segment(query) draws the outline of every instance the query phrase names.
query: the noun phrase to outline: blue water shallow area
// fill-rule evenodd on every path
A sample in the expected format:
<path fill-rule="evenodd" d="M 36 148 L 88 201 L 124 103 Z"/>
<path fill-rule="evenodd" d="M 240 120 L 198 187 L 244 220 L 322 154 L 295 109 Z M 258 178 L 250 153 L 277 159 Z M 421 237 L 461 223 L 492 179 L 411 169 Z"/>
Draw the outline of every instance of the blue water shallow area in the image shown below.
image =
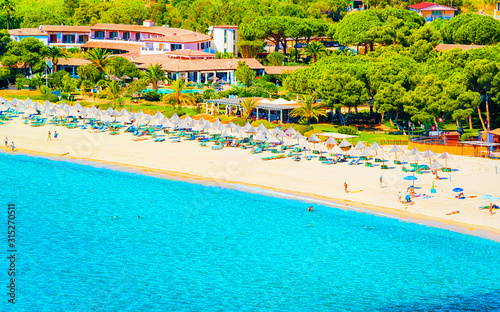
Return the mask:
<path fill-rule="evenodd" d="M 6 228 L 7 202 L 16 204 L 17 253 L 16 270 L 16 306 L 9 304 L 5 289 L 1 293 L 0 311 L 500 311 L 500 271 L 498 267 L 500 244 L 490 240 L 379 216 L 314 204 L 314 212 L 307 212 L 308 202 L 267 196 L 228 189 L 33 157 L 0 154 L 1 199 L 4 204 L 1 223 Z M 2 285 L 8 285 L 5 239 L 2 239 Z"/>

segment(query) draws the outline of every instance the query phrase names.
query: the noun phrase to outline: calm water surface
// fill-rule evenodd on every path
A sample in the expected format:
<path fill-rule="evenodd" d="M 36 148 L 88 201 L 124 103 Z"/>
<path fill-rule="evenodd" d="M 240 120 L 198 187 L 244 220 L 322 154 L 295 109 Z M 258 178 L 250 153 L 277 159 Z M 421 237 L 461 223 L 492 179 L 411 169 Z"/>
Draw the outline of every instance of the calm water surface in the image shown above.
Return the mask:
<path fill-rule="evenodd" d="M 208 186 L 31 157 L 0 154 L 2 217 L 2 286 L 8 285 L 6 244 L 7 202 L 16 203 L 17 255 L 17 294 L 15 307 L 7 302 L 6 287 L 1 292 L 0 311 L 500 311 L 500 244 L 489 240 L 388 218 L 316 205 L 313 213 L 308 211 L 306 202 L 247 193 L 236 190 Z"/>

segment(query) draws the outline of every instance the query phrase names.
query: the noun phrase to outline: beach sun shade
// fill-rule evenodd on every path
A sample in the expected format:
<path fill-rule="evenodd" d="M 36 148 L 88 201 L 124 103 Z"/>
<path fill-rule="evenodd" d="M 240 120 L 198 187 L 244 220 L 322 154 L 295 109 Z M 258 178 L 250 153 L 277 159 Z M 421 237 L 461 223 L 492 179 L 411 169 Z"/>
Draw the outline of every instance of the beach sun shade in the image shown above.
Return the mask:
<path fill-rule="evenodd" d="M 327 141 L 324 143 L 327 145 L 337 145 L 337 140 L 336 142 L 335 138 L 331 137 L 329 137 Z"/>
<path fill-rule="evenodd" d="M 403 151 L 396 145 L 393 145 L 393 146 L 390 150 L 389 152 L 392 153 L 398 153 Z"/>
<path fill-rule="evenodd" d="M 264 130 L 260 130 L 260 134 L 261 133 L 266 136 L 273 136 L 271 132 L 266 128 L 262 129 Z"/>
<path fill-rule="evenodd" d="M 422 153 L 415 147 L 408 153 L 409 156 L 420 155 L 421 157 Z"/>
<path fill-rule="evenodd" d="M 454 187 L 453 192 L 463 192 L 463 188 L 455 188 Z"/>
<path fill-rule="evenodd" d="M 449 160 L 453 160 L 453 158 L 449 153 L 445 151 L 443 154 L 442 154 L 437 158 L 444 159 L 445 161 L 445 167 L 447 167 L 447 161 Z"/>
<path fill-rule="evenodd" d="M 421 155 L 424 157 L 429 158 L 433 158 L 437 156 L 437 154 L 432 151 L 433 150 L 428 149 Z"/>
<path fill-rule="evenodd" d="M 429 168 L 432 170 L 438 170 L 443 168 L 443 167 L 439 162 L 435 160 L 430 166 Z"/>
<path fill-rule="evenodd" d="M 305 138 L 298 132 L 297 131 L 293 137 L 293 139 L 296 139 L 298 143 L 299 140 L 301 140 Z"/>
<path fill-rule="evenodd" d="M 254 141 L 261 141 L 261 142 L 266 140 L 266 139 L 263 135 L 259 133 L 255 138 L 254 136 Z"/>
<path fill-rule="evenodd" d="M 108 115 L 111 117 L 120 117 L 120 113 L 115 109 L 113 109 L 111 113 Z"/>
<path fill-rule="evenodd" d="M 382 145 L 381 147 L 377 142 L 373 142 L 370 147 L 370 148 L 372 151 L 376 151 L 382 149 Z"/>
<path fill-rule="evenodd" d="M 141 118 L 145 116 L 146 115 L 142 112 L 141 108 L 136 114 L 137 117 L 141 117 Z M 175 113 L 174 114 L 175 116 Z"/>
<path fill-rule="evenodd" d="M 330 153 L 335 154 L 343 154 L 344 152 L 338 145 L 334 145 L 329 151 Z"/>
<path fill-rule="evenodd" d="M 104 112 L 109 115 L 113 112 L 113 109 L 110 107 Z"/>
<path fill-rule="evenodd" d="M 226 130 L 224 130 L 221 135 L 223 137 L 228 137 L 229 135 L 228 131 Z"/>
<path fill-rule="evenodd" d="M 257 133 L 257 131 L 253 126 L 249 126 L 251 127 L 246 130 L 245 131 L 245 132 L 250 133 Z"/>
<path fill-rule="evenodd" d="M 252 125 L 247 121 L 243 128 L 244 131 L 246 131 L 252 127 Z"/>
<path fill-rule="evenodd" d="M 390 155 L 389 155 L 383 151 L 377 156 L 378 159 L 382 159 L 383 163 L 385 160 L 385 159 L 389 159 L 390 157 Z"/>
<path fill-rule="evenodd" d="M 316 143 L 321 142 L 321 139 L 320 139 L 314 134 L 313 133 L 307 141 L 312 143 Z"/>
<path fill-rule="evenodd" d="M 286 130 L 286 134 L 290 135 L 291 136 L 295 135 L 297 132 L 292 126 L 289 126 L 291 127 Z"/>
<path fill-rule="evenodd" d="M 160 111 L 157 111 L 154 116 L 154 118 L 159 119 L 161 119 L 165 117 Z"/>
<path fill-rule="evenodd" d="M 145 121 L 149 121 L 153 120 L 153 118 L 150 114 L 146 114 L 141 118 Z"/>
<path fill-rule="evenodd" d="M 134 121 L 133 125 L 136 126 L 141 126 L 146 124 L 141 117 L 136 117 L 138 118 Z"/>
<path fill-rule="evenodd" d="M 37 113 L 39 112 L 34 109 L 30 107 L 25 111 L 25 115 L 30 115 L 39 114 Z"/>
<path fill-rule="evenodd" d="M 359 141 L 356 145 L 355 148 L 356 150 L 360 150 L 366 148 L 366 146 L 363 142 Z"/>
<path fill-rule="evenodd" d="M 268 143 L 280 143 L 280 142 L 275 136 L 271 135 L 267 138 L 269 139 L 265 142 Z"/>
<path fill-rule="evenodd" d="M 371 150 L 367 148 L 368 149 L 364 149 L 360 154 L 360 156 L 368 157 L 372 155 L 372 151 Z"/>
<path fill-rule="evenodd" d="M 407 176 L 402 179 L 409 181 L 413 181 L 413 187 L 414 185 L 414 181 L 417 180 L 418 180 L 418 178 L 414 176 Z"/>
<path fill-rule="evenodd" d="M 345 147 L 349 147 L 353 144 L 349 143 L 346 139 L 343 139 L 339 146 L 339 147 L 343 148 Z"/>
<path fill-rule="evenodd" d="M 257 128 L 258 132 L 259 131 L 269 130 L 263 125 L 265 124 L 260 124 Z"/>
<path fill-rule="evenodd" d="M 236 128 L 236 124 L 235 124 L 231 121 L 225 126 L 228 128 L 232 130 L 232 129 Z"/>
<path fill-rule="evenodd" d="M 358 156 L 359 154 L 359 152 L 353 147 L 352 146 L 346 154 L 347 155 L 352 157 L 354 156 Z"/>
<path fill-rule="evenodd" d="M 203 128 L 200 124 L 196 124 L 192 129 L 192 131 L 194 131 L 198 132 L 203 130 Z"/>
<path fill-rule="evenodd" d="M 411 160 L 418 163 L 420 161 L 426 160 L 421 156 L 422 155 L 416 154 L 412 156 Z"/>

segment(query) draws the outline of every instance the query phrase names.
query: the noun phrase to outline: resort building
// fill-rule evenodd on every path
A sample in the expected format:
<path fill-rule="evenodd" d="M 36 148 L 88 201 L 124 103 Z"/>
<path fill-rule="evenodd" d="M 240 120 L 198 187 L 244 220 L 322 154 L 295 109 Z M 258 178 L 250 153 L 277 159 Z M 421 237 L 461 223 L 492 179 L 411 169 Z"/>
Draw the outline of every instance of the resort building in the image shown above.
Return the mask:
<path fill-rule="evenodd" d="M 224 25 L 219 26 L 209 26 L 209 35 L 212 35 L 214 39 L 214 43 L 217 51 L 220 52 L 226 52 L 233 53 L 237 56 L 237 46 L 236 46 L 238 34 L 238 26 Z"/>
<path fill-rule="evenodd" d="M 438 18 L 445 19 L 449 20 L 449 19 L 453 18 L 458 10 L 454 8 L 434 3 L 428 2 L 424 2 L 413 5 L 406 7 L 411 11 L 415 11 L 420 15 L 424 17 L 427 22 L 431 22 Z"/>
<path fill-rule="evenodd" d="M 79 47 L 83 49 L 94 48 L 101 48 L 111 50 L 116 54 L 127 53 L 148 55 L 153 54 L 163 54 L 183 50 L 188 50 L 200 52 L 196 55 L 188 56 L 188 58 L 209 58 L 216 52 L 232 52 L 236 54 L 237 31 L 238 27 L 229 25 L 211 27 L 209 34 L 205 34 L 193 31 L 165 26 L 159 27 L 155 26 L 153 21 L 145 20 L 142 25 L 100 24 L 92 26 L 65 26 L 43 25 L 38 28 L 26 28 L 9 30 L 12 39 L 18 41 L 27 37 L 33 37 L 50 46 L 59 46 L 67 48 L 74 47 Z"/>

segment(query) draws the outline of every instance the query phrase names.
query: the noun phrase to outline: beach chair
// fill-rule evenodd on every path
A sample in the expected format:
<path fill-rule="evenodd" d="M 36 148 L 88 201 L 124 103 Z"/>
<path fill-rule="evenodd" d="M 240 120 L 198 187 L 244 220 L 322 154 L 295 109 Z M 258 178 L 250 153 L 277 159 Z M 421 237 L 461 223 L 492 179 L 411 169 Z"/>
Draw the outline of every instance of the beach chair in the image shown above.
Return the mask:
<path fill-rule="evenodd" d="M 354 160 L 350 160 L 352 161 L 348 164 L 351 165 L 355 164 L 355 163 L 357 159 L 352 159 Z"/>
<path fill-rule="evenodd" d="M 215 145 L 211 146 L 211 149 L 214 150 L 220 150 L 224 148 L 224 146 L 220 144 Z"/>
<path fill-rule="evenodd" d="M 308 160 L 312 160 L 313 156 L 311 155 L 309 155 L 305 158 Z"/>
<path fill-rule="evenodd" d="M 208 142 L 204 141 L 200 143 L 200 146 L 205 147 L 207 147 L 207 143 Z"/>
<path fill-rule="evenodd" d="M 163 137 L 156 137 L 158 138 L 154 138 L 153 141 L 156 142 L 164 142 L 165 140 L 165 138 Z"/>
<path fill-rule="evenodd" d="M 177 143 L 181 142 L 181 138 L 175 138 L 170 141 L 173 143 Z"/>

